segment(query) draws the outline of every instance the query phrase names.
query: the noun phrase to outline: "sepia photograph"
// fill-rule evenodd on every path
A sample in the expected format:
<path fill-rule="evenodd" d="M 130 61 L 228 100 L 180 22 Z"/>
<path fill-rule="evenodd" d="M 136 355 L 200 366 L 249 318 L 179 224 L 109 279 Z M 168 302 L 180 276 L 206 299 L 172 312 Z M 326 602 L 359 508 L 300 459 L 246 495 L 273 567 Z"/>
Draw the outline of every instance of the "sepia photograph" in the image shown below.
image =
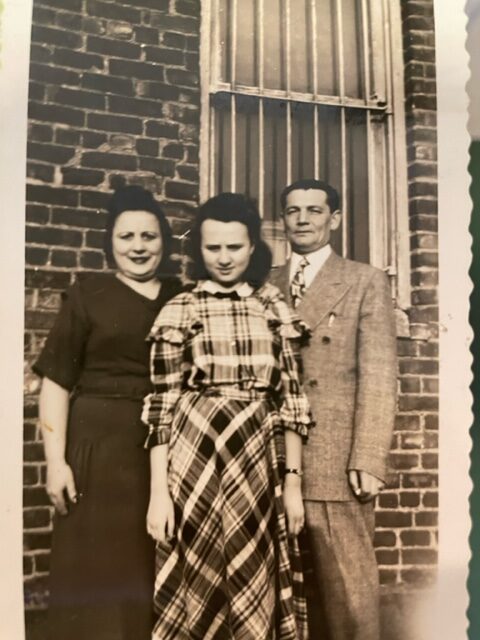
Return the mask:
<path fill-rule="evenodd" d="M 468 430 L 470 426 L 468 323 L 469 212 L 459 205 L 457 228 L 450 233 L 444 205 L 467 185 L 465 140 L 442 129 L 444 142 L 457 144 L 459 177 L 439 171 L 440 127 L 440 95 L 452 95 L 441 83 L 437 60 L 448 60 L 444 3 L 431 0 L 34 0 L 25 4 L 31 19 L 26 59 L 27 86 L 24 254 L 24 370 L 22 468 L 23 611 L 26 640 L 308 640 L 428 640 L 439 585 L 443 521 L 453 520 L 451 482 L 443 474 L 458 475 L 459 558 L 467 545 Z M 449 585 L 465 584 L 464 566 Z M 462 591 L 458 608 L 460 619 L 467 604 Z M 456 427 L 460 445 L 449 444 Z M 454 251 L 458 237 L 465 251 Z"/>

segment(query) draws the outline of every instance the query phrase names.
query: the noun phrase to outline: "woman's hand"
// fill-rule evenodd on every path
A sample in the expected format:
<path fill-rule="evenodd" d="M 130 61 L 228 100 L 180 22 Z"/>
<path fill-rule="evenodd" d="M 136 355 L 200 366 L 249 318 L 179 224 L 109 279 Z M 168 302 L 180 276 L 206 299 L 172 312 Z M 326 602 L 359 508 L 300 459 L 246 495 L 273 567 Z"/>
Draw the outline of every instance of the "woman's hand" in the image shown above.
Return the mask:
<path fill-rule="evenodd" d="M 173 538 L 175 522 L 174 519 L 174 509 L 173 502 L 167 489 L 160 492 L 151 494 L 147 515 L 147 533 L 158 542 L 165 542 Z"/>
<path fill-rule="evenodd" d="M 50 462 L 47 465 L 47 470 L 46 489 L 50 499 L 56 510 L 62 515 L 68 515 L 68 510 L 65 498 L 65 492 L 72 503 L 77 503 L 77 496 L 74 478 L 72 470 L 65 460 Z"/>
<path fill-rule="evenodd" d="M 303 499 L 301 489 L 301 478 L 292 474 L 287 474 L 284 481 L 283 494 L 284 505 L 287 518 L 288 533 L 291 535 L 298 535 L 303 527 L 304 525 L 304 510 Z"/>

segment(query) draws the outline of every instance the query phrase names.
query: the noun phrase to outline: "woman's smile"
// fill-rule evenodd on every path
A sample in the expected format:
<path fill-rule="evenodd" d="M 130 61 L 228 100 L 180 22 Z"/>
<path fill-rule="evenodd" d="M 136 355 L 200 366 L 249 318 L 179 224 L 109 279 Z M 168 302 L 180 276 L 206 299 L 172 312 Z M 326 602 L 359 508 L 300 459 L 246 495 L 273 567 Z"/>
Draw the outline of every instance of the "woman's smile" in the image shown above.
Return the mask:
<path fill-rule="evenodd" d="M 113 254 L 119 270 L 123 276 L 137 281 L 144 281 L 154 277 L 162 258 L 163 252 L 163 244 L 158 220 L 152 212 L 137 210 L 127 210 L 118 216 L 113 231 L 112 240 Z"/>

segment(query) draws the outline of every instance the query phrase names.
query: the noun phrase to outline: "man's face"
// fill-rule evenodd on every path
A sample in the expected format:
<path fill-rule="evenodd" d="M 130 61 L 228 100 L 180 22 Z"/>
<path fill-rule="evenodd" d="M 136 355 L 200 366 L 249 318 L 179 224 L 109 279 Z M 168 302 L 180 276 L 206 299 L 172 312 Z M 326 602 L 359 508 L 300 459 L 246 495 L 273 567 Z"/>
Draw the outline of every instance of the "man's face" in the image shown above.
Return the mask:
<path fill-rule="evenodd" d="M 327 195 L 325 191 L 317 189 L 296 189 L 287 194 L 285 210 L 284 208 L 283 214 L 286 236 L 294 251 L 299 254 L 307 254 L 317 250 L 329 243 L 331 231 L 337 229 L 341 221 L 340 211 L 331 211 L 327 201 Z"/>

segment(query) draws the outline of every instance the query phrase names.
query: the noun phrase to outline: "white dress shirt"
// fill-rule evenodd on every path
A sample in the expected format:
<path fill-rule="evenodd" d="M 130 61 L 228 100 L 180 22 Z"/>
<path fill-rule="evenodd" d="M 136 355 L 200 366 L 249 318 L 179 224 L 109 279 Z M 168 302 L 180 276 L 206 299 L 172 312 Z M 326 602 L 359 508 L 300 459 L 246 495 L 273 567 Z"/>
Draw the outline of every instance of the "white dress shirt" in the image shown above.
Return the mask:
<path fill-rule="evenodd" d="M 302 259 L 306 257 L 309 263 L 304 269 L 304 273 L 305 285 L 307 289 L 310 285 L 332 252 L 331 246 L 328 244 L 317 250 L 307 254 L 303 255 L 292 252 L 290 262 L 289 282 L 291 282 L 297 270 Z"/>

